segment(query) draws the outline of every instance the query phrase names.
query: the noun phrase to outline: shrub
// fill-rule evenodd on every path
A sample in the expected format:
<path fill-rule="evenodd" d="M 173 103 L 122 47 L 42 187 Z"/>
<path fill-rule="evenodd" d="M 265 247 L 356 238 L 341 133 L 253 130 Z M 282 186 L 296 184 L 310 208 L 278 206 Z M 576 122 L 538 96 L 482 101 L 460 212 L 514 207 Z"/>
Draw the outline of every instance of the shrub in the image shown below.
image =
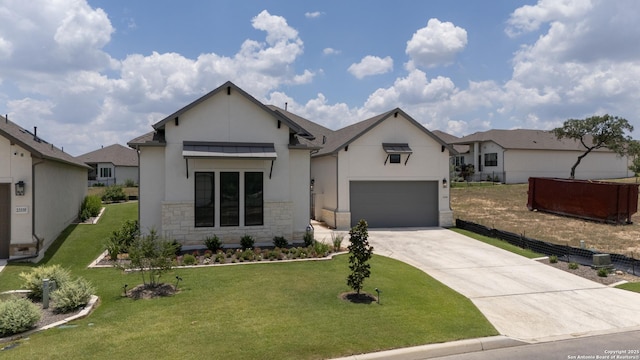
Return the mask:
<path fill-rule="evenodd" d="M 171 243 L 171 245 L 175 248 L 174 255 L 176 255 L 176 256 L 180 254 L 182 250 L 182 244 L 177 241 L 178 240 L 173 240 Z"/>
<path fill-rule="evenodd" d="M 211 237 L 206 237 L 204 241 L 205 246 L 211 251 L 215 253 L 216 252 L 220 249 L 222 248 L 222 244 L 218 236 L 214 235 Z"/>
<path fill-rule="evenodd" d="M 314 241 L 314 236 L 313 232 L 309 231 L 306 231 L 303 237 L 304 243 L 306 247 L 313 245 Z"/>
<path fill-rule="evenodd" d="M 89 218 L 98 216 L 100 212 L 102 205 L 100 197 L 96 195 L 87 195 L 84 199 L 81 205 L 79 216 L 81 221 L 85 221 Z"/>
<path fill-rule="evenodd" d="M 609 269 L 605 268 L 599 268 L 597 271 L 597 275 L 600 277 L 607 277 L 609 273 Z"/>
<path fill-rule="evenodd" d="M 275 247 L 280 248 L 285 248 L 288 246 L 288 242 L 284 237 L 280 236 L 275 236 L 273 239 L 273 243 Z"/>
<path fill-rule="evenodd" d="M 570 262 L 569 264 L 568 262 L 568 268 L 572 270 L 577 270 L 579 267 L 578 263 L 574 262 Z"/>
<path fill-rule="evenodd" d="M 253 248 L 255 241 L 255 239 L 250 235 L 243 235 L 240 241 L 241 246 L 243 250 Z"/>
<path fill-rule="evenodd" d="M 155 229 L 151 229 L 148 235 L 137 237 L 129 249 L 129 257 L 131 261 L 129 267 L 140 271 L 144 285 L 150 287 L 156 287 L 159 283 L 160 276 L 172 268 L 172 263 L 171 258 L 176 252 L 175 240 L 172 242 L 159 237 Z"/>
<path fill-rule="evenodd" d="M 246 249 L 240 253 L 240 259 L 246 261 L 251 261 L 255 259 L 255 254 L 252 249 Z"/>
<path fill-rule="evenodd" d="M 113 186 L 106 187 L 102 194 L 102 201 L 112 202 L 121 201 L 126 199 L 126 194 L 125 194 L 122 186 L 120 185 L 111 185 Z"/>
<path fill-rule="evenodd" d="M 314 239 L 313 248 L 317 257 L 324 257 L 328 255 L 330 249 L 329 245 L 324 243 L 320 241 L 315 241 Z"/>
<path fill-rule="evenodd" d="M 91 284 L 91 283 L 83 278 L 79 277 L 73 281 L 68 282 L 64 285 L 53 292 L 51 296 L 54 306 L 54 311 L 61 313 L 66 313 L 74 310 L 87 304 L 91 298 L 91 295 L 95 292 L 95 288 Z"/>
<path fill-rule="evenodd" d="M 370 265 L 368 261 L 373 256 L 373 247 L 368 244 L 368 223 L 363 219 L 361 219 L 356 226 L 350 230 L 350 244 L 348 248 L 350 253 L 349 260 L 349 268 L 351 271 L 347 278 L 347 285 L 349 286 L 359 295 L 362 288 L 364 280 L 370 276 Z"/>
<path fill-rule="evenodd" d="M 30 329 L 40 320 L 41 316 L 40 310 L 37 306 L 27 299 L 21 298 L 17 298 L 0 302 L 0 337 L 2 337 L 26 331 Z"/>
<path fill-rule="evenodd" d="M 139 226 L 137 220 L 127 220 L 121 225 L 120 229 L 113 231 L 106 245 L 106 248 L 112 260 L 116 260 L 118 253 L 127 253 L 129 247 L 139 235 Z"/>
<path fill-rule="evenodd" d="M 182 260 L 182 264 L 185 265 L 195 265 L 197 261 L 197 260 L 195 256 L 190 254 L 185 254 Z"/>
<path fill-rule="evenodd" d="M 558 257 L 556 255 L 553 255 L 549 256 L 549 262 L 552 263 L 557 263 L 558 261 Z"/>
<path fill-rule="evenodd" d="M 43 293 L 43 279 L 47 279 L 56 283 L 57 289 L 62 287 L 72 279 L 69 271 L 56 264 L 51 266 L 41 266 L 34 268 L 29 273 L 23 272 L 18 275 L 24 279 L 23 288 L 30 290 L 29 297 L 35 300 L 41 300 Z"/>
<path fill-rule="evenodd" d="M 222 264 L 226 263 L 226 257 L 225 253 L 219 252 L 221 253 L 217 253 L 215 257 L 215 262 Z"/>
<path fill-rule="evenodd" d="M 336 234 L 335 232 L 331 232 L 331 235 L 333 248 L 335 252 L 340 251 L 341 245 L 344 238 L 344 235 L 342 234 Z"/>
<path fill-rule="evenodd" d="M 126 179 L 124 183 L 125 187 L 134 187 L 136 186 L 135 182 L 131 179 Z"/>

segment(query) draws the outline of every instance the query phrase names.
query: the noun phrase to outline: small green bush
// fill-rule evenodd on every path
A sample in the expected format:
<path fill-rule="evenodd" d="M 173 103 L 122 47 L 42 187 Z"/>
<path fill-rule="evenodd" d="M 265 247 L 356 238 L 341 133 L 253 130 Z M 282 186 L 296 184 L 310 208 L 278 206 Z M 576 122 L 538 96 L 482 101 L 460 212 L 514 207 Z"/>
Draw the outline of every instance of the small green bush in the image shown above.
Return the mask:
<path fill-rule="evenodd" d="M 34 268 L 29 272 L 23 272 L 18 275 L 24 279 L 23 288 L 30 290 L 29 297 L 36 300 L 41 300 L 43 293 L 43 279 L 47 279 L 56 283 L 56 288 L 61 288 L 72 279 L 69 271 L 56 264 L 51 266 L 41 266 Z"/>
<path fill-rule="evenodd" d="M 341 245 L 344 238 L 344 235 L 342 234 L 336 234 L 335 232 L 331 232 L 331 236 L 332 240 L 333 250 L 336 252 L 340 251 Z"/>
<path fill-rule="evenodd" d="M 324 257 L 328 255 L 330 248 L 330 246 L 320 241 L 315 241 L 314 239 L 313 248 L 315 253 L 317 257 Z"/>
<path fill-rule="evenodd" d="M 130 179 L 126 179 L 124 183 L 125 187 L 135 187 L 136 185 L 134 181 L 135 180 Z"/>
<path fill-rule="evenodd" d="M 549 256 L 549 262 L 552 263 L 557 263 L 558 261 L 558 257 L 556 255 L 553 255 Z"/>
<path fill-rule="evenodd" d="M 105 247 L 112 260 L 116 260 L 118 253 L 127 253 L 130 246 L 140 234 L 138 220 L 127 220 L 121 225 L 120 229 L 113 231 Z"/>
<path fill-rule="evenodd" d="M 597 271 L 597 275 L 600 277 L 608 277 L 609 271 L 609 269 L 605 268 L 599 268 Z"/>
<path fill-rule="evenodd" d="M 222 264 L 226 263 L 226 257 L 225 253 L 221 252 L 220 252 L 216 254 L 215 258 L 215 262 Z"/>
<path fill-rule="evenodd" d="M 284 237 L 280 236 L 275 236 L 273 239 L 273 243 L 275 247 L 280 248 L 285 248 L 288 246 L 288 242 Z"/>
<path fill-rule="evenodd" d="M 185 254 L 183 257 L 182 261 L 183 265 L 195 265 L 197 261 L 195 256 L 190 254 Z"/>
<path fill-rule="evenodd" d="M 255 241 L 255 239 L 250 235 L 243 235 L 240 241 L 241 246 L 243 250 L 248 249 L 252 249 L 254 245 Z"/>
<path fill-rule="evenodd" d="M 106 187 L 102 194 L 102 201 L 112 202 L 121 201 L 125 200 L 126 198 L 126 194 L 125 194 L 122 186 L 120 185 L 111 185 L 113 186 Z"/>
<path fill-rule="evenodd" d="M 575 262 L 572 262 L 568 263 L 568 268 L 572 270 L 577 270 L 579 268 L 579 264 Z"/>
<path fill-rule="evenodd" d="M 40 320 L 41 316 L 40 310 L 37 306 L 27 299 L 21 298 L 18 298 L 0 302 L 0 338 L 29 330 Z"/>
<path fill-rule="evenodd" d="M 204 241 L 204 245 L 211 251 L 215 253 L 222 248 L 222 244 L 218 236 L 214 234 L 212 237 L 206 237 Z"/>
<path fill-rule="evenodd" d="M 96 195 L 87 195 L 84 199 L 81 205 L 79 216 L 81 221 L 85 221 L 89 218 L 98 216 L 100 212 L 102 205 L 100 197 Z"/>
<path fill-rule="evenodd" d="M 306 231 L 303 237 L 304 243 L 306 247 L 313 245 L 314 241 L 314 237 L 313 232 L 309 231 Z"/>
<path fill-rule="evenodd" d="M 77 279 L 68 282 L 56 290 L 51 294 L 51 298 L 54 305 L 54 311 L 60 313 L 65 313 L 70 312 L 78 308 L 86 305 L 91 300 L 91 295 L 95 292 L 95 288 L 91 284 L 91 283 L 83 278 L 79 277 Z"/>

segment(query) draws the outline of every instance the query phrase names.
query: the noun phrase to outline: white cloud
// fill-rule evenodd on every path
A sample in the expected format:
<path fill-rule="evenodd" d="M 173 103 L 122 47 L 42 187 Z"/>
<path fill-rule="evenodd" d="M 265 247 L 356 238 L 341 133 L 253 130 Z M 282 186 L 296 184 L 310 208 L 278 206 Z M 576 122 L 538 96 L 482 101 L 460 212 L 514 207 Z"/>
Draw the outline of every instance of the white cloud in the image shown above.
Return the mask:
<path fill-rule="evenodd" d="M 312 12 L 306 12 L 305 15 L 306 18 L 311 18 L 309 19 L 317 18 L 323 15 L 324 13 L 319 11 L 316 11 Z"/>
<path fill-rule="evenodd" d="M 510 37 L 514 37 L 523 33 L 534 31 L 539 29 L 541 24 L 561 20 L 578 19 L 592 9 L 592 5 L 590 0 L 539 0 L 536 5 L 525 5 L 515 10 L 511 15 L 508 21 L 508 26 L 505 31 Z"/>
<path fill-rule="evenodd" d="M 324 48 L 323 50 L 323 54 L 326 55 L 336 55 L 342 53 L 340 52 L 342 51 L 331 48 Z"/>
<path fill-rule="evenodd" d="M 280 16 L 271 15 L 267 10 L 263 10 L 260 14 L 253 18 L 252 23 L 254 28 L 267 32 L 266 42 L 270 45 L 274 45 L 280 42 L 296 39 L 298 36 L 298 32 L 287 24 L 286 19 Z"/>
<path fill-rule="evenodd" d="M 393 59 L 389 56 L 383 58 L 368 55 L 363 58 L 359 63 L 354 63 L 349 66 L 348 71 L 354 76 L 359 79 L 369 76 L 383 74 L 388 72 L 393 69 Z"/>
<path fill-rule="evenodd" d="M 467 33 L 465 29 L 456 26 L 450 22 L 442 22 L 432 17 L 428 22 L 426 27 L 420 29 L 414 33 L 411 39 L 407 41 L 406 54 L 411 58 L 409 69 L 414 66 L 425 67 L 431 67 L 448 64 L 452 62 L 456 54 L 462 51 L 465 47 L 467 43 Z"/>

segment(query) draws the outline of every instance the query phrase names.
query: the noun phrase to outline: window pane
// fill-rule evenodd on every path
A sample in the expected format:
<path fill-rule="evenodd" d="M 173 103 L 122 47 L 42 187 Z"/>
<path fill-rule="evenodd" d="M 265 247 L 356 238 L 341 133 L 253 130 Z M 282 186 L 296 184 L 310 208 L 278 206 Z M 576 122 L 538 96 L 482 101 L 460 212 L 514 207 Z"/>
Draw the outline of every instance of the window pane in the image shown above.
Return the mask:
<path fill-rule="evenodd" d="M 391 154 L 390 153 L 389 158 L 390 163 L 400 163 L 401 159 L 401 158 L 400 154 Z"/>
<path fill-rule="evenodd" d="M 214 227 L 214 172 L 195 172 L 195 227 Z"/>
<path fill-rule="evenodd" d="M 220 172 L 220 226 L 239 226 L 239 172 Z"/>
<path fill-rule="evenodd" d="M 263 225 L 263 172 L 245 172 L 245 226 L 259 225 Z"/>
<path fill-rule="evenodd" d="M 485 166 L 497 166 L 497 153 L 489 153 L 484 155 L 485 157 Z"/>

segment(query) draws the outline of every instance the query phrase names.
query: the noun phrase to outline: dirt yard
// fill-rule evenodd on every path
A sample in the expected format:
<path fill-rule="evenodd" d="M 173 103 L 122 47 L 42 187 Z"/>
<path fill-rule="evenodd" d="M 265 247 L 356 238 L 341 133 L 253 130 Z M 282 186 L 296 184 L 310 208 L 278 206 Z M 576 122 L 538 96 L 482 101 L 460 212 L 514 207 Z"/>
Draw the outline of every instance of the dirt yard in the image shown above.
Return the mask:
<path fill-rule="evenodd" d="M 528 184 L 506 185 L 497 184 L 492 186 L 483 186 L 455 187 L 450 190 L 451 204 L 455 218 L 474 222 L 489 227 L 524 235 L 528 237 L 564 245 L 579 247 L 580 240 L 584 240 L 587 247 L 598 251 L 622 254 L 636 258 L 640 258 L 640 214 L 636 213 L 632 217 L 633 224 L 627 225 L 613 225 L 577 219 L 528 210 L 526 206 L 527 198 Z M 627 180 L 631 182 L 636 180 Z"/>

